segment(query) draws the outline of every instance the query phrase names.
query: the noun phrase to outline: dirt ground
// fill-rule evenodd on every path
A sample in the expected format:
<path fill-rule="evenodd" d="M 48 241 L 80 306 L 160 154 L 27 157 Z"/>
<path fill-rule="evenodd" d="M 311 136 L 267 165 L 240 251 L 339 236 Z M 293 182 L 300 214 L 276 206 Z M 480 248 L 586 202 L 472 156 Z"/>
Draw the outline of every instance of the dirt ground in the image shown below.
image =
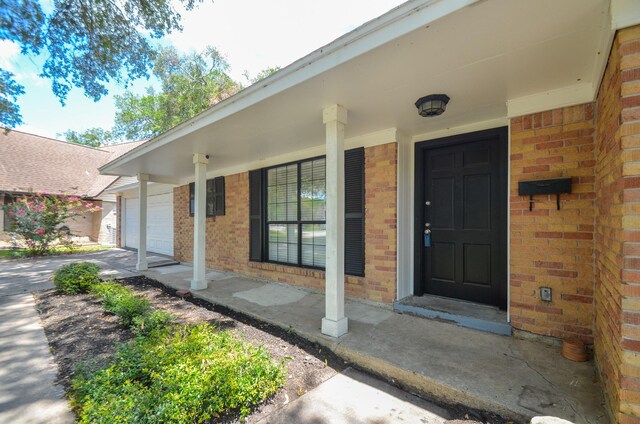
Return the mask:
<path fill-rule="evenodd" d="M 175 291 L 143 276 L 119 280 L 147 297 L 154 307 L 172 313 L 179 323 L 209 322 L 225 329 L 230 329 L 248 342 L 264 346 L 277 362 L 284 358 L 287 368 L 287 378 L 284 388 L 266 402 L 255 409 L 245 422 L 255 423 L 279 408 L 314 388 L 350 365 L 319 345 L 306 341 L 294 333 L 252 319 L 216 305 L 197 299 L 185 299 L 175 296 Z M 105 363 L 115 351 L 118 344 L 125 342 L 134 335 L 120 324 L 117 317 L 104 311 L 99 301 L 90 295 L 61 295 L 54 289 L 33 293 L 53 355 L 59 367 L 58 383 L 68 390 L 76 365 L 89 360 L 95 366 Z M 472 410 L 459 406 L 445 406 L 454 418 L 450 423 L 504 423 L 508 421 L 491 414 Z M 229 416 L 221 421 L 225 423 L 238 423 L 237 416 Z"/>

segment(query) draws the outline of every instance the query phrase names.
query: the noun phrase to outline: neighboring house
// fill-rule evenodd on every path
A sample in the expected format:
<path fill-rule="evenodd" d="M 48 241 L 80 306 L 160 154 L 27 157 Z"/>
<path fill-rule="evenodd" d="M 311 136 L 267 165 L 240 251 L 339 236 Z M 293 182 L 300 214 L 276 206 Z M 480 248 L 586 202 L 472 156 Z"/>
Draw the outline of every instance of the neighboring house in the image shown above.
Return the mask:
<path fill-rule="evenodd" d="M 116 196 L 104 191 L 122 178 L 100 175 L 98 171 L 99 167 L 142 143 L 136 142 L 93 148 L 43 137 L 14 130 L 5 133 L 4 129 L 0 134 L 0 205 L 12 202 L 16 197 L 37 193 L 45 193 L 55 195 L 74 195 L 93 202 L 101 207 L 100 211 L 93 212 L 65 223 L 71 229 L 72 235 L 103 244 L 115 244 L 117 231 L 116 206 Z M 0 213 L 0 242 L 10 242 L 10 237 L 6 232 L 10 227 L 10 221 L 6 213 Z"/>
<path fill-rule="evenodd" d="M 146 220 L 148 182 L 173 184 L 173 253 L 177 260 L 194 263 L 192 290 L 206 288 L 205 266 L 326 291 L 326 313 L 321 332 L 336 337 L 348 331 L 343 295 L 401 307 L 407 299 L 437 296 L 474 302 L 463 304 L 468 311 L 490 305 L 506 311 L 502 322 L 518 333 L 554 338 L 575 337 L 594 345 L 596 366 L 603 383 L 609 412 L 620 423 L 640 420 L 640 12 L 637 1 L 619 0 L 466 0 L 414 0 L 395 8 L 166 133 L 138 147 L 101 168 L 102 174 L 138 177 L 138 223 Z M 568 194 L 520 195 L 520 181 L 570 178 Z M 447 94 L 451 99 L 442 117 L 419 117 L 414 101 L 429 94 Z M 146 246 L 140 242 L 138 268 L 146 269 Z M 146 225 L 138 225 L 138 240 L 146 240 Z M 537 183 L 533 190 L 554 190 L 550 183 Z M 551 298 L 541 299 L 542 288 L 550 288 Z"/>

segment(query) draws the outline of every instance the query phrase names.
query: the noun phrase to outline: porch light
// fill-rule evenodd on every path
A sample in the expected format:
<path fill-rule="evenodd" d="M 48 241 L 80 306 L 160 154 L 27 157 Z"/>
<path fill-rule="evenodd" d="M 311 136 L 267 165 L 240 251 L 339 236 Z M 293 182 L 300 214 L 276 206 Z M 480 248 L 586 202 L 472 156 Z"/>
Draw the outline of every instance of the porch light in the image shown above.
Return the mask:
<path fill-rule="evenodd" d="M 425 117 L 429 117 L 441 115 L 445 111 L 447 103 L 450 99 L 447 95 L 443 94 L 433 94 L 421 98 L 416 101 L 415 105 L 419 111 L 419 115 Z"/>

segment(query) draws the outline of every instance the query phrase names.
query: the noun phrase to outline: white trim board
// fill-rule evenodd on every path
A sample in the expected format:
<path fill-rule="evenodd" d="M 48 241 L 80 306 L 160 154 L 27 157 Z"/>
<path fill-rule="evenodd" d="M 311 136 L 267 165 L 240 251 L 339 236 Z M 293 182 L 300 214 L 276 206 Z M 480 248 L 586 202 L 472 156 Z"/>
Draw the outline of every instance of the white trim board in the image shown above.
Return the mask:
<path fill-rule="evenodd" d="M 214 170 L 207 172 L 207 178 L 213 178 L 219 176 L 224 176 L 233 175 L 253 170 L 305 159 L 325 155 L 326 151 L 326 145 L 322 144 L 314 147 L 267 158 L 261 160 L 244 163 L 236 166 Z M 345 150 L 361 147 L 366 148 L 396 142 L 398 137 L 398 131 L 395 127 L 382 130 L 360 136 L 345 139 Z M 193 178 L 182 182 L 182 185 L 193 182 Z"/>

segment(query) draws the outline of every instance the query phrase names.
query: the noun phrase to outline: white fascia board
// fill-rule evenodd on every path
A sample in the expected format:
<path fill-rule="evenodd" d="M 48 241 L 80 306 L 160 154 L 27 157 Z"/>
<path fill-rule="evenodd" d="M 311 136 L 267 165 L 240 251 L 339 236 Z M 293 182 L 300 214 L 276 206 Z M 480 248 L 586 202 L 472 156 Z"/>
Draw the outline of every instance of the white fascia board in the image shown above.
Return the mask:
<path fill-rule="evenodd" d="M 610 10 L 611 16 L 611 26 L 614 31 L 640 24 L 640 0 L 611 0 Z"/>
<path fill-rule="evenodd" d="M 592 102 L 595 98 L 595 92 L 594 85 L 590 83 L 581 83 L 570 86 L 513 99 L 507 100 L 507 117 L 511 118 L 555 109 L 570 106 Z"/>
<path fill-rule="evenodd" d="M 597 96 L 598 91 L 605 73 L 613 42 L 616 32 L 614 28 L 610 26 L 607 30 L 606 37 L 601 37 L 598 55 L 595 63 L 594 76 L 595 76 L 593 85 L 594 93 L 593 95 L 594 101 Z M 610 25 L 612 22 L 610 18 L 606 21 L 606 25 Z"/>
<path fill-rule="evenodd" d="M 249 171 L 296 161 L 319 156 L 325 155 L 327 147 L 323 144 L 310 148 L 287 153 L 282 155 L 274 156 L 260 160 L 244 163 L 236 166 L 213 170 L 207 173 L 207 178 L 213 178 L 219 176 L 233 175 Z M 398 131 L 395 127 L 382 130 L 360 136 L 345 139 L 345 150 L 361 147 L 366 148 L 389 143 L 395 143 L 398 138 Z M 181 181 L 182 185 L 193 182 L 193 178 Z"/>
<path fill-rule="evenodd" d="M 301 83 L 369 51 L 475 3 L 482 0 L 413 0 L 399 6 L 379 17 L 366 23 L 323 47 L 298 60 L 261 81 L 224 100 L 198 115 L 157 137 L 135 148 L 123 155 L 99 168 L 100 173 L 112 176 L 115 168 L 192 132 L 212 124 L 283 91 Z"/>
<path fill-rule="evenodd" d="M 398 136 L 399 136 L 397 128 L 393 127 L 390 128 L 362 135 L 345 139 L 345 149 L 351 149 L 359 147 L 372 147 L 378 145 L 386 144 L 398 141 Z"/>
<path fill-rule="evenodd" d="M 418 134 L 411 137 L 411 143 L 416 143 L 424 141 L 433 140 L 450 136 L 469 133 L 484 130 L 507 126 L 510 120 L 506 117 L 501 117 L 499 118 L 473 123 L 425 133 Z"/>
<path fill-rule="evenodd" d="M 135 191 L 137 195 L 137 192 L 139 185 L 137 182 L 121 186 L 115 187 L 111 189 L 107 189 L 104 193 L 112 193 L 110 194 L 125 193 L 131 191 Z M 177 181 L 174 181 L 174 183 L 168 184 L 167 183 L 155 182 L 149 179 L 148 186 L 150 190 L 151 187 L 158 186 L 158 187 L 162 186 L 168 189 L 169 187 L 173 188 L 179 185 Z"/>
<path fill-rule="evenodd" d="M 179 184 L 179 182 L 177 178 L 164 177 L 154 175 L 150 175 L 147 177 L 149 177 L 148 181 L 154 183 L 175 186 Z"/>

